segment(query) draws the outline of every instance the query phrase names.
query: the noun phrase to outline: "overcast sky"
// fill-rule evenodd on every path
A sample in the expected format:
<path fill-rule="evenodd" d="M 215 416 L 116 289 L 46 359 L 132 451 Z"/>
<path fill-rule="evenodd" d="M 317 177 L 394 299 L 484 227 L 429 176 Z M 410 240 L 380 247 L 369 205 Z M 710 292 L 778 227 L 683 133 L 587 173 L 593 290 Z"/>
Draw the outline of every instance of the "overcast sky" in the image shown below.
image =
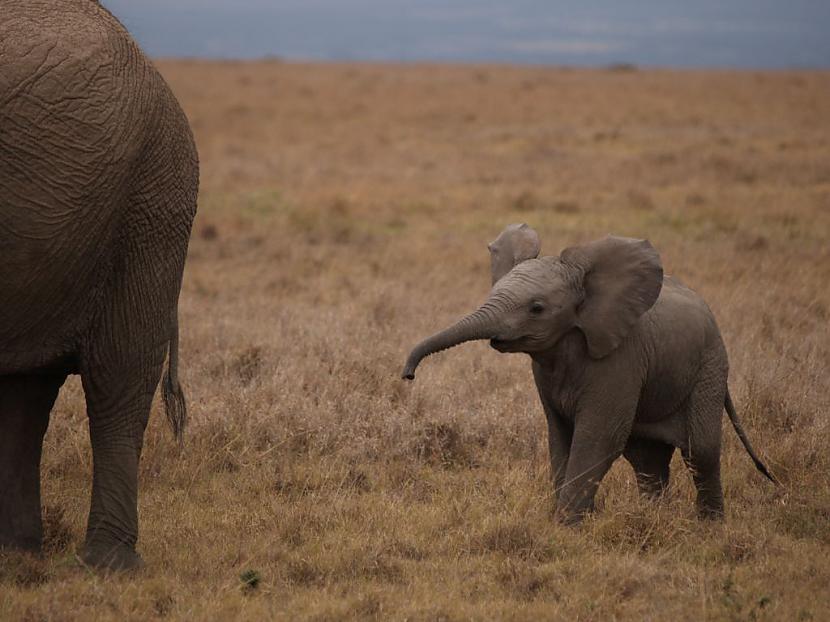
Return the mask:
<path fill-rule="evenodd" d="M 149 53 L 156 56 L 192 56 L 218 58 L 253 58 L 273 55 L 289 59 L 397 61 L 484 61 L 592 65 L 627 62 L 643 65 L 775 68 L 806 67 L 830 67 L 830 0 L 302 0 L 102 0 L 105 5 L 120 18 Z"/>

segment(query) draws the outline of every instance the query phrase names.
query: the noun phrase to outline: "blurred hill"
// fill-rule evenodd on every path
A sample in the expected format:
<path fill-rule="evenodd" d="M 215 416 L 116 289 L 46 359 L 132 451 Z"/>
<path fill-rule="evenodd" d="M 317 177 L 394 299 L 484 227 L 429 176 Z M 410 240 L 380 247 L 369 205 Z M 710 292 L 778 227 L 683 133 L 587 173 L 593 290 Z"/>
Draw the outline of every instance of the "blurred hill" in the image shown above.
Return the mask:
<path fill-rule="evenodd" d="M 563 65 L 603 65 L 624 62 L 650 66 L 772 68 L 813 68 L 830 66 L 830 3 L 822 0 L 795 0 L 785 3 L 768 0 L 733 0 L 727 3 L 710 0 L 696 2 L 636 0 L 623 3 L 607 0 L 584 3 L 526 0 L 503 3 L 492 0 L 417 1 L 393 0 L 242 0 L 232 3 L 215 0 L 183 0 L 173 3 L 160 0 L 105 0 L 105 4 L 119 17 L 149 52 L 155 56 L 226 58 L 254 58 L 273 56 L 305 60 L 426 61 L 501 62 Z"/>

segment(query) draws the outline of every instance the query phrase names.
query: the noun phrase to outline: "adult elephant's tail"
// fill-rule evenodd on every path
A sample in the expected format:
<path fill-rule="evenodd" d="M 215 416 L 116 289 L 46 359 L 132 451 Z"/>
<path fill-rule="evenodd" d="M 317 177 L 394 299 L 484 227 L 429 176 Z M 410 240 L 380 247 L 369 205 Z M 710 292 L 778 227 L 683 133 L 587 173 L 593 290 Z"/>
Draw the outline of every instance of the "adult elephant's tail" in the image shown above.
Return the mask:
<path fill-rule="evenodd" d="M 725 398 L 725 408 L 731 422 L 737 434 L 754 463 L 757 469 L 771 481 L 777 484 L 779 483 L 771 474 L 768 469 L 759 458 L 754 451 L 742 426 L 737 416 L 728 388 Z"/>
<path fill-rule="evenodd" d="M 167 417 L 179 445 L 183 446 L 184 430 L 187 419 L 186 403 L 182 389 L 178 379 L 178 349 L 179 341 L 178 318 L 178 310 L 174 307 L 172 322 L 172 329 L 169 344 L 168 364 L 162 385 L 162 396 Z"/>

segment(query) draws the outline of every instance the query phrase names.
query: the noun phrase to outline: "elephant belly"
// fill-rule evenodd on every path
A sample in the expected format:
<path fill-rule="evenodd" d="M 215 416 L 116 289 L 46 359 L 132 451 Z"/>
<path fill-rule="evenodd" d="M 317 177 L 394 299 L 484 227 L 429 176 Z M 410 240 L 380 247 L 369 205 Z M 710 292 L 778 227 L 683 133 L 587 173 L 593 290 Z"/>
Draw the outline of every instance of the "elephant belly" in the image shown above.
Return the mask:
<path fill-rule="evenodd" d="M 78 341 L 94 312 L 98 291 L 96 281 L 103 278 L 102 259 L 97 249 L 105 246 L 105 240 L 76 235 L 71 237 L 77 246 L 62 246 L 49 239 L 28 241 L 0 230 L 0 243 L 3 249 L 3 264 L 0 268 L 0 343 L 0 374 L 46 366 L 73 353 Z"/>
<path fill-rule="evenodd" d="M 682 450 L 686 450 L 688 443 L 688 436 L 686 428 L 685 417 L 679 412 L 658 421 L 644 422 L 635 421 L 631 433 L 631 437 L 659 441 L 669 444 Z"/>

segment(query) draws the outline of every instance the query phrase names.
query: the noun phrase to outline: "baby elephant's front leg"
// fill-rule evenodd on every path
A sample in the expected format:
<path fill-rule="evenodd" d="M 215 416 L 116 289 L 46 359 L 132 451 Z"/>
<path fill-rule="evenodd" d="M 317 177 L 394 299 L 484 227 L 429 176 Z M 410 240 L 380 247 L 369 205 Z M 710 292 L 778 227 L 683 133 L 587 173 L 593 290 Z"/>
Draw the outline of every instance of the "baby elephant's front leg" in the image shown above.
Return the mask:
<path fill-rule="evenodd" d="M 554 487 L 554 495 L 558 502 L 565 483 L 567 467 L 572 439 L 572 430 L 569 424 L 554 412 L 549 412 L 546 407 L 546 414 L 548 426 L 548 443 L 551 479 Z"/>
<path fill-rule="evenodd" d="M 625 440 L 618 437 L 615 433 L 619 428 L 609 427 L 607 420 L 603 421 L 598 417 L 584 417 L 576 423 L 565 476 L 565 480 L 559 493 L 555 518 L 565 524 L 574 524 L 580 522 L 585 515 L 594 510 L 594 500 L 599 484 L 615 460 L 620 456 L 625 445 Z"/>

